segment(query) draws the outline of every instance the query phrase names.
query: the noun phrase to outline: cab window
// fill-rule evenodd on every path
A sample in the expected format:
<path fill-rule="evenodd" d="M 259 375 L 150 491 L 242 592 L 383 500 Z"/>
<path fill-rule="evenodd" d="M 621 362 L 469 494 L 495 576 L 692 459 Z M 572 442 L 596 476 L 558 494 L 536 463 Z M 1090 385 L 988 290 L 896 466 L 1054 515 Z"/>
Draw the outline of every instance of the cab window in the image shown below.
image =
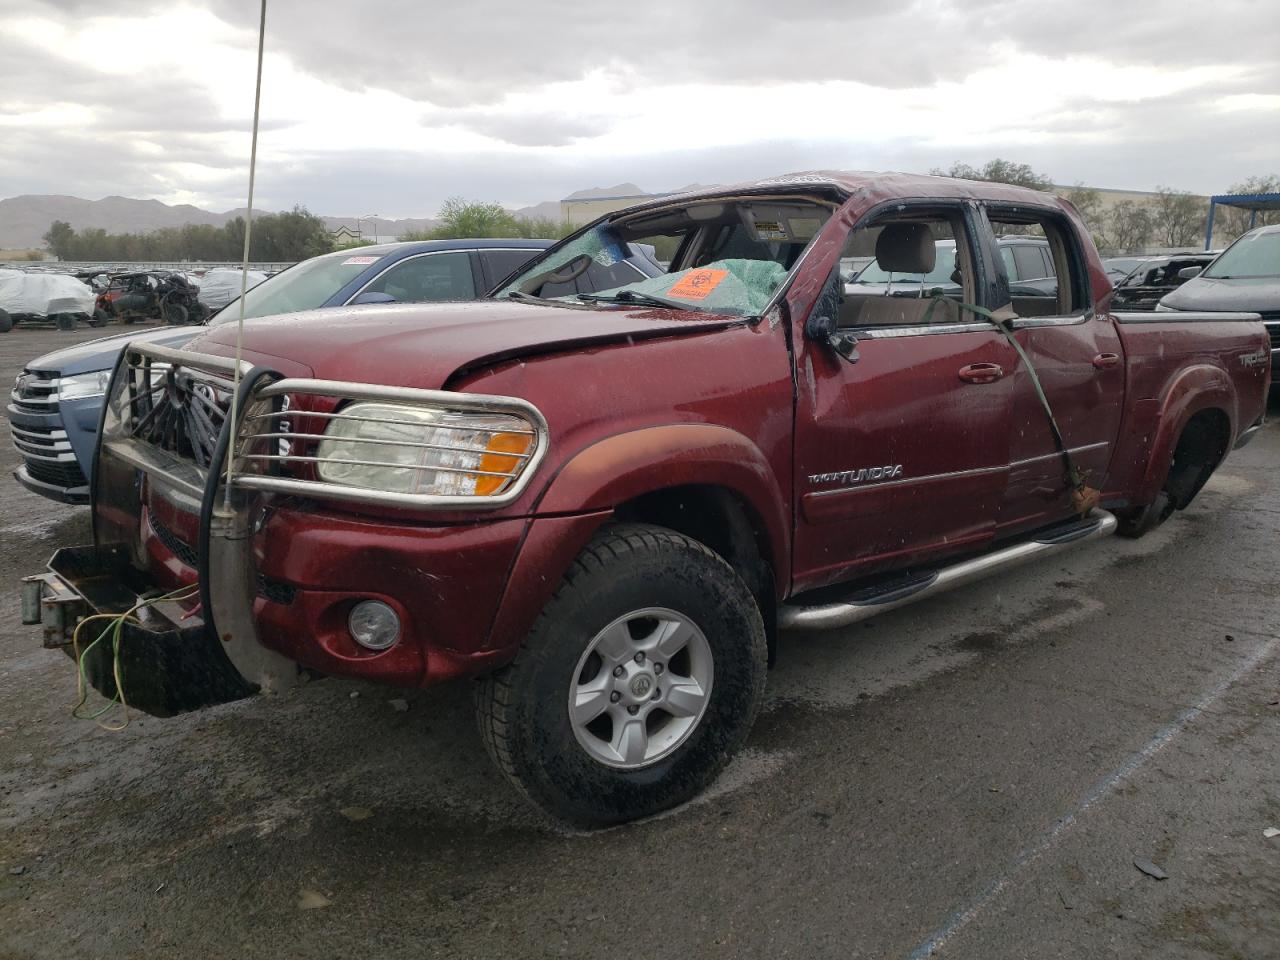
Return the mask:
<path fill-rule="evenodd" d="M 883 326 L 912 326 L 928 323 L 952 323 L 972 319 L 959 304 L 975 302 L 970 236 L 958 210 L 944 209 L 904 212 L 898 211 L 850 231 L 841 260 L 869 256 L 874 259 L 850 282 L 845 284 L 839 322 L 840 327 Z"/>
<path fill-rule="evenodd" d="M 1063 218 L 1052 214 L 1042 214 L 1024 209 L 1008 210 L 988 208 L 987 215 L 1000 252 L 1001 281 L 1007 290 L 1008 304 L 1019 317 L 1073 316 L 1085 312 L 1091 300 L 1083 256 L 1072 228 Z"/>

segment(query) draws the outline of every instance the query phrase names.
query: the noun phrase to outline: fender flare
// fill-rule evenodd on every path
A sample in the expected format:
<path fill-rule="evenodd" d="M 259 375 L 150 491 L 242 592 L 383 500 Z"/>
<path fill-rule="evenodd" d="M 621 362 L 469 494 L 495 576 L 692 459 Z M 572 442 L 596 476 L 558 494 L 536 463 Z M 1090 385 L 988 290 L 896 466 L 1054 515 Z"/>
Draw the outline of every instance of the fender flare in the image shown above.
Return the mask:
<path fill-rule="evenodd" d="M 562 514 L 609 510 L 637 496 L 679 486 L 719 486 L 739 496 L 761 521 L 777 584 L 785 584 L 790 572 L 789 502 L 762 451 L 742 433 L 720 425 L 683 423 L 647 427 L 616 434 L 593 443 L 570 457 L 550 480 L 535 508 L 535 515 Z"/>
<path fill-rule="evenodd" d="M 1138 490 L 1137 503 L 1150 503 L 1159 492 L 1169 471 L 1177 443 L 1191 418 L 1204 410 L 1218 410 L 1227 417 L 1229 434 L 1225 448 L 1228 452 L 1234 444 L 1238 421 L 1236 393 L 1228 375 L 1219 366 L 1203 363 L 1182 369 L 1167 386 L 1160 401 L 1156 433 L 1150 449 L 1145 473 Z"/>

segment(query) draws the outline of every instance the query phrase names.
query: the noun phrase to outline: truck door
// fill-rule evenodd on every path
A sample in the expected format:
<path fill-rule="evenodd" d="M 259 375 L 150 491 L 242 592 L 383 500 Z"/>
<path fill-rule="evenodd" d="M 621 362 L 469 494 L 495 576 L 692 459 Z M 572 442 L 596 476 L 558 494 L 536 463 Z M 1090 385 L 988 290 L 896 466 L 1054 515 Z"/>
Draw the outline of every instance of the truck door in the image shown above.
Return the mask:
<path fill-rule="evenodd" d="M 1121 345 L 1113 324 L 1106 314 L 1096 315 L 1081 241 L 1072 223 L 1059 212 L 1004 208 L 994 204 L 986 206 L 985 241 L 1003 254 L 1005 247 L 1026 261 L 1038 253 L 1052 272 L 1050 279 L 1028 282 L 1010 277 L 1005 256 L 992 258 L 997 265 L 997 297 L 1020 317 L 1012 324 L 1017 339 L 1033 363 L 1074 461 L 1090 485 L 1103 490 L 1122 415 L 1125 368 Z M 1012 400 L 1009 482 L 998 520 L 998 535 L 1012 534 L 1071 516 L 1070 493 L 1064 481 L 1064 465 L 1028 371 L 1020 362 L 1011 376 Z"/>
<path fill-rule="evenodd" d="M 799 340 L 795 459 L 797 499 L 793 589 L 797 592 L 882 569 L 935 561 L 945 554 L 974 550 L 992 538 L 1008 472 L 1011 381 L 1016 352 L 992 326 L 959 309 L 959 303 L 974 303 L 990 264 L 974 244 L 974 213 L 963 205 L 903 205 L 852 230 L 841 259 L 874 255 L 876 259 L 844 288 L 837 327 L 858 340 L 852 363 L 825 343 Z"/>

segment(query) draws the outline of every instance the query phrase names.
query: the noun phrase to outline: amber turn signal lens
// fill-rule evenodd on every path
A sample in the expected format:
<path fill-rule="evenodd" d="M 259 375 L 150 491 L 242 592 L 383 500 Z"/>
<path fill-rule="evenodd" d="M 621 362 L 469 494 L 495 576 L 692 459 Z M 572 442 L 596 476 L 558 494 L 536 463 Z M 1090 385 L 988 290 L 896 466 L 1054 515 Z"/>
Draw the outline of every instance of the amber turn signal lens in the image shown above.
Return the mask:
<path fill-rule="evenodd" d="M 480 458 L 478 469 L 485 472 L 476 476 L 475 496 L 490 496 L 500 492 L 512 481 L 511 477 L 486 475 L 490 473 L 517 473 L 523 460 L 533 446 L 534 439 L 531 435 L 510 433 L 495 433 L 486 444 L 486 451 Z"/>

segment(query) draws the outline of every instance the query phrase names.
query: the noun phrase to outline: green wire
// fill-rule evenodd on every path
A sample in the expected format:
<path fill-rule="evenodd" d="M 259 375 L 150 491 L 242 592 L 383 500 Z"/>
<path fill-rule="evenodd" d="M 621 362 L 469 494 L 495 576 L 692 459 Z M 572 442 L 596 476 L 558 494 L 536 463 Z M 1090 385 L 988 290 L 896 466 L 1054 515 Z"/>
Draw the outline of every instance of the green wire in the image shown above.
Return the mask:
<path fill-rule="evenodd" d="M 193 584 L 159 596 L 141 601 L 125 612 L 117 615 L 107 615 L 97 614 L 84 620 L 77 624 L 76 631 L 91 619 L 100 618 L 109 620 L 107 626 L 83 651 L 76 649 L 79 695 L 79 700 L 72 708 L 72 717 L 95 721 L 117 706 L 123 707 L 125 714 L 124 723 L 118 726 L 109 726 L 99 723 L 105 730 L 120 731 L 129 723 L 128 704 L 122 688 L 123 684 L 120 654 L 124 627 L 137 611 L 161 602 L 188 599 L 198 590 L 199 584 Z M 81 714 L 81 709 L 87 701 L 89 684 L 85 671 L 84 660 L 89 653 L 110 634 L 112 638 L 112 675 L 115 682 L 115 693 L 103 707 L 92 714 Z M 73 646 L 76 640 L 73 632 Z"/>

